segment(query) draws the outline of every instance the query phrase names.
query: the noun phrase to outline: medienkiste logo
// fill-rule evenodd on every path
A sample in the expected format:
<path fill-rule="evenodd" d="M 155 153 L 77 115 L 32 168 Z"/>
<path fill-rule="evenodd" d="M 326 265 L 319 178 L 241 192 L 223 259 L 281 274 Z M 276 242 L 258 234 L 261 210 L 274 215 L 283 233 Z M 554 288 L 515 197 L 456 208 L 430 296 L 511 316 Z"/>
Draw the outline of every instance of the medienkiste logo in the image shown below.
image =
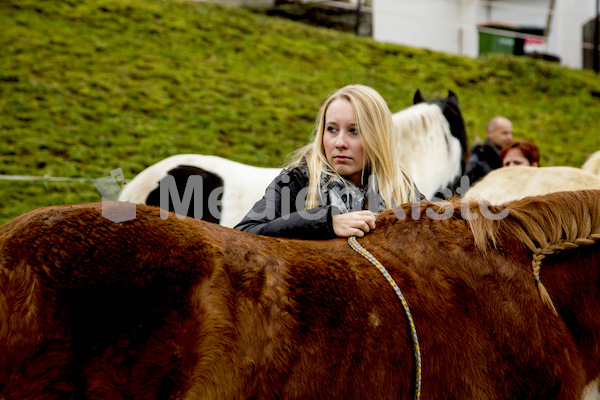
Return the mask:
<path fill-rule="evenodd" d="M 102 197 L 102 216 L 115 223 L 136 219 L 136 205 L 132 203 L 127 203 L 123 202 L 117 204 L 112 202 L 118 201 L 120 195 L 124 187 L 130 181 L 125 179 L 121 168 L 118 168 L 111 171 L 112 175 L 92 180 Z"/>

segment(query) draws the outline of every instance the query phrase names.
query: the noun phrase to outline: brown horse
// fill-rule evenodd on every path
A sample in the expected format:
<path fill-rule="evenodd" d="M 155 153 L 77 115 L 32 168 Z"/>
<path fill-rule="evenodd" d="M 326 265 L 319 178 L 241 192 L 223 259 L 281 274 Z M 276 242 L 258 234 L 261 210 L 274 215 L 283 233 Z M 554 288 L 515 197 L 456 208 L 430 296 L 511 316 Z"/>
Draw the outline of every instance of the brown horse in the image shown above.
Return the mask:
<path fill-rule="evenodd" d="M 26 213 L 0 228 L 0 399 L 171 399 L 409 399 L 415 397 L 415 356 L 408 319 L 391 286 L 373 265 L 341 239 L 326 241 L 287 240 L 252 235 L 195 219 L 160 218 L 159 209 L 138 205 L 136 219 L 115 224 L 101 215 L 108 208 L 117 214 L 123 202 L 50 207 Z M 456 203 L 414 203 L 378 216 L 377 228 L 359 241 L 389 272 L 404 295 L 413 318 L 422 352 L 422 399 L 579 399 L 585 386 L 600 374 L 600 191 L 560 192 L 488 208 Z M 557 312 L 543 303 L 531 273 L 540 277 Z M 509 215 L 497 221 L 482 216 L 499 214 L 507 208 Z"/>

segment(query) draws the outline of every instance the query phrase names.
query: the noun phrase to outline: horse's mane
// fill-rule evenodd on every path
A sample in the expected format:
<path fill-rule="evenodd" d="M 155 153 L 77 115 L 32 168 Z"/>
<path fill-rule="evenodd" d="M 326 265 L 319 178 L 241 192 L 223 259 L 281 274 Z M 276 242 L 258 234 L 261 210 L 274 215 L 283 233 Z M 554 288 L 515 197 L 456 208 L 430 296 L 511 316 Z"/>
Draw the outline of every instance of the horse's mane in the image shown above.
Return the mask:
<path fill-rule="evenodd" d="M 533 253 L 532 273 L 543 301 L 556 313 L 551 300 L 540 280 L 541 261 L 548 255 L 586 245 L 590 245 L 600 241 L 600 190 L 583 190 L 550 193 L 542 196 L 528 197 L 501 205 L 492 205 L 487 202 L 479 202 L 457 198 L 444 202 L 435 203 L 421 202 L 418 218 L 444 219 L 445 215 L 455 220 L 465 220 L 472 233 L 475 246 L 485 252 L 491 247 L 499 249 L 504 245 L 502 238 L 516 239 Z M 404 205 L 402 210 L 398 209 L 394 210 L 395 216 L 402 219 L 399 213 L 413 212 L 414 205 Z M 433 212 L 438 218 L 434 218 L 429 214 Z"/>
<path fill-rule="evenodd" d="M 442 140 L 447 143 L 452 137 L 449 123 L 443 114 L 439 106 L 427 103 L 420 103 L 392 115 L 395 126 L 399 146 L 402 153 L 410 154 L 423 147 L 429 149 L 433 147 Z"/>
<path fill-rule="evenodd" d="M 587 238 L 600 239 L 600 190 L 590 190 L 588 191 L 569 191 L 552 193 L 544 196 L 530 197 L 503 205 L 494 206 L 484 203 L 478 204 L 471 201 L 469 208 L 471 212 L 478 214 L 477 218 L 469 219 L 468 223 L 474 236 L 476 246 L 481 249 L 485 249 L 492 245 L 496 247 L 501 244 L 500 235 L 505 234 L 519 240 L 530 250 L 534 252 L 541 247 L 545 252 L 555 247 L 557 251 L 587 243 Z M 504 218 L 496 220 L 485 217 L 481 211 L 486 208 L 494 215 L 506 209 L 509 214 Z M 577 244 L 573 246 L 568 243 Z"/>
<path fill-rule="evenodd" d="M 449 122 L 438 105 L 427 103 L 420 103 L 397 113 L 392 116 L 394 125 L 395 154 L 401 161 L 402 165 L 406 168 L 421 191 L 427 196 L 433 196 L 436 190 L 451 185 L 461 173 L 463 154 L 459 140 L 453 136 Z"/>
<path fill-rule="evenodd" d="M 556 312 L 549 297 L 540 281 L 539 276 L 542 260 L 545 256 L 561 251 L 595 243 L 600 240 L 600 190 L 591 190 L 587 191 L 575 191 L 559 192 L 537 197 L 529 197 L 503 205 L 494 206 L 483 203 L 485 208 L 474 202 L 469 203 L 470 212 L 477 214 L 477 218 L 466 220 L 474 236 L 475 245 L 484 251 L 491 246 L 497 247 L 502 244 L 500 239 L 502 235 L 517 239 L 525 245 L 533 254 L 532 270 L 543 300 Z M 504 218 L 497 220 L 486 218 L 483 211 L 487 208 L 493 215 L 508 209 L 508 215 Z"/>

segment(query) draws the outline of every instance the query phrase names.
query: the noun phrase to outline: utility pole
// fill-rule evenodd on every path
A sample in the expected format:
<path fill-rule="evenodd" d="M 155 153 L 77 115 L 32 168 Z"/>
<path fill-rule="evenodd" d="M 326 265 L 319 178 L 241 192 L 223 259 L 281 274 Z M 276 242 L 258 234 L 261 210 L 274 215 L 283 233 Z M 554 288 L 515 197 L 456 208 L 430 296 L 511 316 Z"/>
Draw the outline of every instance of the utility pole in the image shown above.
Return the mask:
<path fill-rule="evenodd" d="M 355 35 L 358 36 L 359 34 L 360 28 L 359 30 L 360 25 L 360 21 L 361 5 L 361 0 L 357 0 L 356 14 L 355 31 Z"/>
<path fill-rule="evenodd" d="M 547 18 L 546 26 L 543 33 L 545 37 L 544 39 L 547 43 L 548 36 L 550 31 L 550 27 L 552 22 L 553 17 L 555 8 L 555 0 L 550 0 L 549 8 Z"/>
<path fill-rule="evenodd" d="M 593 62 L 593 68 L 596 73 L 600 73 L 600 0 L 596 0 L 596 15 L 594 27 Z"/>

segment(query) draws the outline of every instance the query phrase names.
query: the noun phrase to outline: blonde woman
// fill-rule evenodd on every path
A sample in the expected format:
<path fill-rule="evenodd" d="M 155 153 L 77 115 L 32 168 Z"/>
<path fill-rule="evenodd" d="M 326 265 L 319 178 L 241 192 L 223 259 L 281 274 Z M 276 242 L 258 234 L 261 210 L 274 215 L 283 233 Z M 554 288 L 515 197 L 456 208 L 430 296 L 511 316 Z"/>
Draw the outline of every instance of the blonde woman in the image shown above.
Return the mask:
<path fill-rule="evenodd" d="M 268 187 L 264 195 L 238 225 L 236 229 L 262 235 L 311 239 L 320 239 L 355 236 L 361 237 L 375 227 L 375 214 L 404 203 L 423 199 L 405 169 L 401 166 L 392 152 L 394 148 L 391 113 L 384 99 L 372 88 L 361 85 L 350 85 L 337 90 L 322 105 L 318 114 L 312 142 L 294 153 L 294 160 Z"/>

